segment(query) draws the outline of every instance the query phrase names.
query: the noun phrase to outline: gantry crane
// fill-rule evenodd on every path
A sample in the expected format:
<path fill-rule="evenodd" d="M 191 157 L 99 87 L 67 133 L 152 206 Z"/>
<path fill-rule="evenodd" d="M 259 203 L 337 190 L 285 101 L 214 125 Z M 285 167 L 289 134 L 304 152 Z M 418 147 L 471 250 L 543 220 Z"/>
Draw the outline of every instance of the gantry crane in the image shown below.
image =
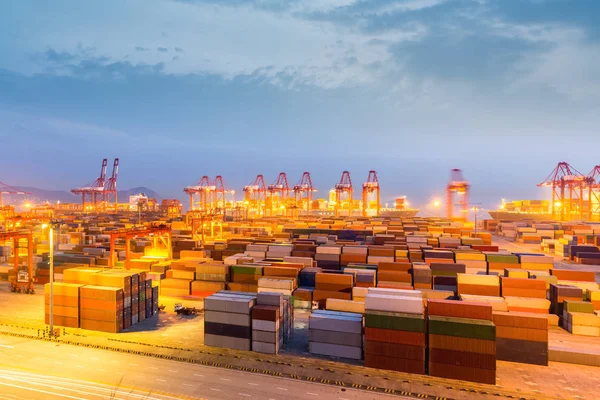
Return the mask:
<path fill-rule="evenodd" d="M 364 217 L 368 216 L 368 212 L 370 204 L 369 196 L 375 194 L 375 216 L 380 216 L 380 187 L 376 171 L 372 169 L 369 173 L 367 181 L 363 183 L 362 188 L 362 214 Z"/>
<path fill-rule="evenodd" d="M 95 212 L 98 208 L 98 202 L 104 200 L 104 195 L 106 175 L 107 165 L 107 160 L 105 157 L 102 162 L 100 175 L 92 184 L 74 189 L 71 190 L 71 193 L 82 196 L 82 212 L 90 211 Z M 86 205 L 86 200 L 89 200 L 90 205 Z"/>
<path fill-rule="evenodd" d="M 469 193 L 470 185 L 464 178 L 461 169 L 452 169 L 450 180 L 447 186 L 447 218 L 451 219 L 454 218 L 454 192 L 459 196 L 459 205 L 463 214 L 459 219 L 468 219 L 469 199 Z"/>
<path fill-rule="evenodd" d="M 353 215 L 352 214 L 353 208 L 353 188 L 349 171 L 343 171 L 341 178 L 338 184 L 335 185 L 335 201 L 334 208 L 335 216 L 339 216 L 339 212 L 343 207 L 342 201 L 347 202 L 348 204 L 348 208 L 349 216 Z"/>
<path fill-rule="evenodd" d="M 13 240 L 14 273 L 10 280 L 10 288 L 12 292 L 34 293 L 33 260 L 33 243 L 32 234 L 30 231 L 26 232 L 20 231 L 22 232 L 0 232 L 0 242 L 4 243 L 9 240 Z M 19 271 L 19 255 L 20 241 L 23 240 L 27 240 L 27 275 L 23 272 Z"/>
<path fill-rule="evenodd" d="M 593 168 L 591 172 L 587 175 L 586 182 L 588 189 L 588 220 L 591 221 L 595 219 L 600 219 L 600 165 L 598 165 Z"/>
<path fill-rule="evenodd" d="M 114 211 L 116 212 L 118 208 L 118 198 L 117 185 L 119 162 L 119 158 L 115 158 L 114 160 L 112 172 L 111 177 L 108 179 L 104 188 L 103 204 L 103 208 L 109 207 L 112 199 L 114 199 Z"/>
<path fill-rule="evenodd" d="M 189 199 L 190 205 L 189 207 L 190 211 L 196 211 L 194 210 L 204 211 L 208 210 L 209 199 L 212 185 L 208 176 L 203 176 L 196 184 L 188 187 L 184 188 L 184 192 L 189 195 Z"/>
<path fill-rule="evenodd" d="M 572 167 L 566 162 L 559 162 L 558 164 L 546 179 L 541 183 L 536 186 L 541 187 L 552 187 L 552 192 L 551 211 L 554 219 L 564 220 L 566 214 L 570 220 L 575 212 L 579 219 L 583 219 L 583 190 L 587 185 L 587 177 Z"/>
<path fill-rule="evenodd" d="M 267 190 L 264 179 L 263 175 L 258 174 L 253 182 L 243 188 L 244 194 L 244 204 L 245 204 L 248 216 L 250 215 L 249 211 L 252 210 L 253 212 L 253 216 L 258 218 L 264 216 L 264 208 L 267 196 Z"/>
<path fill-rule="evenodd" d="M 172 259 L 171 232 L 171 228 L 166 225 L 159 225 L 140 228 L 128 229 L 122 229 L 105 232 L 110 235 L 110 244 L 109 267 L 113 268 L 115 263 L 116 249 L 116 238 L 125 238 L 125 245 L 126 257 L 124 265 L 126 270 L 130 270 L 130 240 L 140 236 L 147 236 L 153 238 L 153 247 L 156 248 L 159 240 L 162 243 L 166 250 L 168 259 Z"/>
<path fill-rule="evenodd" d="M 289 186 L 287 176 L 285 172 L 280 172 L 276 181 L 267 187 L 268 207 L 271 216 L 277 215 L 279 211 L 281 215 L 285 215 L 286 211 L 289 206 L 288 202 L 291 190 Z"/>
<path fill-rule="evenodd" d="M 295 204 L 296 208 L 303 209 L 308 213 L 310 212 L 310 208 L 313 200 L 313 192 L 315 191 L 313 188 L 312 181 L 310 173 L 305 171 L 302 176 L 300 180 L 293 188 L 295 199 Z"/>

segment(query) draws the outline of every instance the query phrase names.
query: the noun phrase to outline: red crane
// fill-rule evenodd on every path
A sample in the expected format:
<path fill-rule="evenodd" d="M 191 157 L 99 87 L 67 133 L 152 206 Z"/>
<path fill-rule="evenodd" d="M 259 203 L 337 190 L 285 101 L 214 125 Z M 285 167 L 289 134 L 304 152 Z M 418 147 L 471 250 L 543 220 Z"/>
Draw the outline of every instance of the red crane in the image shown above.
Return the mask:
<path fill-rule="evenodd" d="M 335 215 L 338 216 L 339 210 L 343 208 L 342 203 L 343 198 L 346 194 L 344 201 L 348 203 L 349 216 L 353 215 L 352 214 L 353 206 L 353 188 L 349 171 L 343 171 L 341 178 L 338 184 L 335 185 L 335 192 L 336 198 L 334 207 Z"/>
<path fill-rule="evenodd" d="M 114 199 L 114 211 L 117 211 L 118 207 L 118 200 L 117 185 L 119 162 L 119 158 L 115 158 L 114 160 L 112 172 L 111 176 L 108 180 L 105 186 L 104 191 L 104 201 L 106 206 L 110 205 L 110 201 Z"/>
<path fill-rule="evenodd" d="M 281 209 L 282 215 L 286 215 L 285 214 L 286 203 L 289 197 L 291 190 L 289 186 L 287 176 L 285 172 L 280 172 L 275 182 L 267 186 L 267 194 L 270 199 L 270 211 L 272 216 Z"/>
<path fill-rule="evenodd" d="M 554 219 L 558 214 L 559 220 L 564 220 L 565 214 L 570 218 L 574 212 L 579 214 L 579 219 L 583 219 L 583 188 L 587 186 L 586 179 L 588 178 L 565 162 L 559 162 L 558 164 L 546 179 L 541 183 L 536 186 L 541 187 L 552 187 L 552 192 L 551 211 Z"/>
<path fill-rule="evenodd" d="M 461 169 L 452 169 L 450 180 L 447 186 L 447 217 L 451 220 L 454 216 L 454 193 L 456 193 L 460 196 L 458 205 L 460 206 L 461 210 L 464 215 L 459 218 L 462 219 L 468 219 L 469 199 L 469 193 L 470 185 L 464 178 Z"/>
<path fill-rule="evenodd" d="M 369 195 L 375 194 L 376 207 L 376 211 L 375 215 L 378 216 L 380 215 L 380 187 L 376 171 L 372 169 L 369 173 L 367 181 L 363 183 L 362 188 L 362 214 L 364 217 L 368 216 L 369 202 Z"/>
<path fill-rule="evenodd" d="M 98 201 L 104 199 L 105 182 L 106 176 L 107 164 L 107 160 L 105 157 L 102 162 L 100 176 L 91 184 L 87 186 L 77 188 L 71 190 L 71 193 L 82 196 L 82 211 L 96 211 L 98 207 Z M 86 210 L 86 198 L 91 203 Z"/>
<path fill-rule="evenodd" d="M 209 195 L 211 188 L 212 184 L 207 176 L 203 176 L 196 184 L 188 187 L 184 188 L 184 192 L 189 195 L 189 199 L 190 205 L 189 207 L 190 211 L 199 210 L 203 211 L 207 211 L 208 207 Z"/>
<path fill-rule="evenodd" d="M 592 222 L 594 215 L 600 215 L 600 165 L 596 165 L 592 170 L 587 177 L 586 182 L 588 189 L 588 220 Z"/>
<path fill-rule="evenodd" d="M 314 190 L 310 173 L 305 171 L 302 176 L 300 180 L 293 188 L 295 199 L 296 205 L 302 207 L 302 202 L 305 202 L 305 209 L 308 214 L 313 200 L 313 194 Z"/>
<path fill-rule="evenodd" d="M 259 217 L 265 214 L 263 208 L 266 201 L 267 195 L 267 190 L 264 179 L 263 175 L 258 174 L 253 182 L 243 188 L 246 207 L 248 211 L 250 209 L 255 209 L 255 216 Z"/>
<path fill-rule="evenodd" d="M 30 192 L 26 192 L 15 188 L 5 184 L 6 183 L 0 182 L 0 207 L 3 207 L 3 204 L 2 195 L 6 194 L 11 195 L 24 195 L 31 194 Z"/>

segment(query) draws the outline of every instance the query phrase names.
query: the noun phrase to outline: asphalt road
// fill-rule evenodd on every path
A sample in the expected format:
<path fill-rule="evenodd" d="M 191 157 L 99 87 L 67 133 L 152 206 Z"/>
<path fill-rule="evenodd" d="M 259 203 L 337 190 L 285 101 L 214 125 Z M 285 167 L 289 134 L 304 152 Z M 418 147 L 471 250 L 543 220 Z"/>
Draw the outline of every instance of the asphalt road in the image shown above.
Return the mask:
<path fill-rule="evenodd" d="M 133 355 L 7 336 L 0 336 L 0 400 L 13 399 L 131 399 L 167 400 L 185 398 L 221 399 L 225 400 L 254 399 L 277 400 L 326 398 L 330 400 L 396 399 L 400 397 L 287 379 Z"/>

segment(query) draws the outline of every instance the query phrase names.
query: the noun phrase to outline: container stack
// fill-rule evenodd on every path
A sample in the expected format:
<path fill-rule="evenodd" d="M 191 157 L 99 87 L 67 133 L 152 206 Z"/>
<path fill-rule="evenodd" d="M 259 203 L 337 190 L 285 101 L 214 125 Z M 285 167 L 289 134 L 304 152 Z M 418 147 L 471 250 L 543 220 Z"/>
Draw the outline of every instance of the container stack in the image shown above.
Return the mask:
<path fill-rule="evenodd" d="M 175 297 L 182 296 L 189 296 L 191 292 L 191 285 L 195 278 L 195 266 L 191 266 L 186 264 L 178 264 L 173 267 L 179 269 L 170 269 L 166 271 L 166 279 L 160 280 L 160 294 L 163 296 L 171 296 Z"/>
<path fill-rule="evenodd" d="M 370 264 L 376 265 L 380 262 L 395 262 L 395 252 L 394 248 L 390 247 L 378 246 L 369 246 L 367 261 Z"/>
<path fill-rule="evenodd" d="M 252 343 L 252 328 L 251 313 L 256 301 L 256 296 L 237 294 L 224 292 L 220 292 L 206 298 L 204 306 L 205 310 L 204 321 L 204 344 L 210 346 L 227 348 L 250 351 Z"/>
<path fill-rule="evenodd" d="M 316 287 L 313 296 L 313 301 L 319 302 L 321 306 L 325 306 L 325 302 L 327 298 L 333 298 L 345 300 L 351 300 L 353 283 L 353 276 L 346 274 L 322 273 L 316 273 Z"/>
<path fill-rule="evenodd" d="M 283 308 L 283 295 L 276 293 L 259 293 L 257 296 L 256 304 L 252 309 L 252 350 L 260 353 L 277 354 L 283 345 L 283 328 L 280 324 Z"/>
<path fill-rule="evenodd" d="M 258 261 L 267 258 L 267 251 L 269 250 L 269 246 L 268 245 L 260 244 L 249 244 L 246 248 L 245 255 L 253 258 Z"/>
<path fill-rule="evenodd" d="M 80 290 L 83 284 L 65 283 L 53 283 L 53 324 L 60 326 L 74 328 L 79 328 L 80 324 Z M 50 307 L 50 284 L 44 284 L 45 310 L 45 323 L 49 325 Z"/>
<path fill-rule="evenodd" d="M 205 263 L 196 266 L 195 279 L 191 284 L 191 295 L 199 297 L 207 297 L 219 291 L 226 289 L 226 285 L 229 280 L 229 266 L 214 262 L 216 263 Z"/>
<path fill-rule="evenodd" d="M 469 295 L 490 296 L 500 296 L 500 281 L 498 275 L 481 275 L 459 274 L 457 275 L 458 291 L 458 295 L 469 294 Z"/>
<path fill-rule="evenodd" d="M 486 255 L 482 253 L 478 252 L 456 252 L 455 255 L 456 262 L 465 265 L 466 271 L 464 272 L 471 274 L 476 274 L 482 272 L 487 272 L 487 266 Z"/>
<path fill-rule="evenodd" d="M 546 316 L 537 314 L 516 312 L 493 312 L 493 321 L 496 326 L 496 343 L 497 359 L 499 360 L 548 366 L 548 320 Z"/>
<path fill-rule="evenodd" d="M 496 328 L 492 321 L 492 308 L 489 304 L 444 300 L 428 300 L 427 312 L 428 318 L 429 350 L 429 375 L 445 378 L 465 380 L 479 383 L 496 384 Z"/>
<path fill-rule="evenodd" d="M 229 290 L 234 291 L 258 293 L 258 281 L 263 275 L 263 266 L 257 265 L 251 265 L 246 264 L 242 265 L 231 265 L 231 282 L 227 285 Z"/>
<path fill-rule="evenodd" d="M 563 304 L 565 300 L 570 301 L 581 301 L 583 298 L 583 290 L 577 287 L 569 285 L 554 284 L 550 284 L 549 297 L 551 304 L 551 313 L 559 316 L 559 325 L 564 327 L 563 320 Z"/>
<path fill-rule="evenodd" d="M 352 290 L 352 300 L 364 303 L 368 292 L 368 288 L 357 287 L 353 287 Z"/>
<path fill-rule="evenodd" d="M 426 324 L 424 314 L 424 307 L 420 292 L 416 291 L 389 290 L 384 291 L 369 291 L 366 297 L 365 308 L 365 366 L 373 368 L 384 369 L 417 374 L 425 374 Z"/>
<path fill-rule="evenodd" d="M 503 274 L 504 269 L 521 269 L 518 256 L 512 254 L 498 253 L 486 253 L 486 260 L 488 264 L 488 274 L 496 273 Z"/>
<path fill-rule="evenodd" d="M 92 274 L 89 284 L 96 286 L 119 288 L 123 289 L 123 329 L 130 328 L 133 322 L 132 315 L 132 276 L 136 276 L 136 285 L 139 285 L 139 278 L 137 274 L 122 270 L 109 270 L 96 274 Z M 136 322 L 139 318 L 135 318 Z"/>
<path fill-rule="evenodd" d="M 279 259 L 283 260 L 284 256 L 285 257 L 291 256 L 293 249 L 293 245 L 289 244 L 272 244 L 268 246 L 268 250 L 266 254 L 266 258 L 271 259 Z"/>
<path fill-rule="evenodd" d="M 340 262 L 342 247 L 340 246 L 318 246 L 316 249 L 315 259 L 318 267 L 325 269 L 334 270 L 340 270 Z"/>
<path fill-rule="evenodd" d="M 432 272 L 433 282 L 433 289 L 437 290 L 450 291 L 456 293 L 458 289 L 457 284 L 457 276 L 459 273 L 463 274 L 466 272 L 466 268 L 464 264 L 431 262 L 430 267 Z"/>
<path fill-rule="evenodd" d="M 362 342 L 363 344 L 363 318 L 362 314 L 320 310 L 314 310 L 309 317 L 309 353 L 314 354 L 361 360 L 363 353 Z"/>
<path fill-rule="evenodd" d="M 80 328 L 112 333 L 118 333 L 122 331 L 124 326 L 124 296 L 122 288 L 114 287 L 92 286 L 82 286 L 80 290 Z"/>
<path fill-rule="evenodd" d="M 594 313 L 594 308 L 592 303 L 580 301 L 565 300 L 563 304 L 563 315 L 562 319 L 563 323 L 563 328 L 575 335 L 579 335 L 596 337 L 600 337 L 600 317 Z"/>
<path fill-rule="evenodd" d="M 413 262 L 412 267 L 413 285 L 414 289 L 432 289 L 432 272 L 428 265 L 421 263 L 417 262 Z"/>
<path fill-rule="evenodd" d="M 351 263 L 366 263 L 367 261 L 368 247 L 364 246 L 344 246 L 342 249 L 342 253 L 340 257 L 340 266 L 346 266 Z"/>
<path fill-rule="evenodd" d="M 412 266 L 407 260 L 406 262 L 379 262 L 377 268 L 377 278 L 378 284 L 382 287 L 387 287 L 394 286 L 399 288 L 403 287 L 412 288 L 412 276 L 410 273 Z"/>
<path fill-rule="evenodd" d="M 550 269 L 554 268 L 554 257 L 550 256 L 536 255 L 519 255 L 519 260 L 521 265 L 521 269 L 525 270 L 534 271 L 544 271 L 548 272 Z"/>
<path fill-rule="evenodd" d="M 357 268 L 343 267 L 343 273 L 352 275 L 354 278 L 355 286 L 367 288 L 376 286 L 376 279 L 377 271 L 372 269 Z"/>
<path fill-rule="evenodd" d="M 296 278 L 287 278 L 264 277 L 264 276 L 258 279 L 257 285 L 258 287 L 257 289 L 258 293 L 264 292 L 268 292 L 279 293 L 287 296 L 291 296 L 295 289 L 296 282 Z"/>
<path fill-rule="evenodd" d="M 546 299 L 546 285 L 544 281 L 524 278 L 518 278 L 502 277 L 501 282 L 502 296 L 534 298 Z"/>
<path fill-rule="evenodd" d="M 596 311 L 600 310 L 600 290 L 596 290 L 588 289 L 586 291 L 586 295 L 587 301 L 589 301 L 593 306 Z"/>

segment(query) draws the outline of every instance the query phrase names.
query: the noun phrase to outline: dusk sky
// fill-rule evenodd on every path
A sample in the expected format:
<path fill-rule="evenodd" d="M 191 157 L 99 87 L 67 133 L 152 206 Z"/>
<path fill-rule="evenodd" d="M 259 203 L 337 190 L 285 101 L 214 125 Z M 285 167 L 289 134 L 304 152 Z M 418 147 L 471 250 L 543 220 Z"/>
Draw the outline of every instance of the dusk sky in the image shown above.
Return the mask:
<path fill-rule="evenodd" d="M 239 191 L 261 172 L 270 184 L 281 170 L 287 172 L 291 185 L 298 181 L 303 171 L 310 171 L 321 197 L 339 180 L 342 170 L 350 170 L 356 188 L 367 178 L 369 168 L 378 170 L 384 202 L 405 194 L 415 206 L 443 196 L 451 168 L 461 168 L 472 185 L 472 201 L 493 208 L 501 199 L 542 198 L 550 193 L 536 187 L 560 161 L 567 161 L 584 174 L 600 163 L 600 0 L 416 0 L 394 1 L 337 0 L 173 1 L 164 0 L 42 1 L 3 1 L 0 6 L 0 134 L 3 138 L 0 178 L 6 184 L 65 190 L 91 182 L 98 176 L 101 158 L 121 158 L 119 189 L 145 185 L 166 197 L 184 198 L 182 189 L 205 176 L 223 175 L 227 186 Z"/>

